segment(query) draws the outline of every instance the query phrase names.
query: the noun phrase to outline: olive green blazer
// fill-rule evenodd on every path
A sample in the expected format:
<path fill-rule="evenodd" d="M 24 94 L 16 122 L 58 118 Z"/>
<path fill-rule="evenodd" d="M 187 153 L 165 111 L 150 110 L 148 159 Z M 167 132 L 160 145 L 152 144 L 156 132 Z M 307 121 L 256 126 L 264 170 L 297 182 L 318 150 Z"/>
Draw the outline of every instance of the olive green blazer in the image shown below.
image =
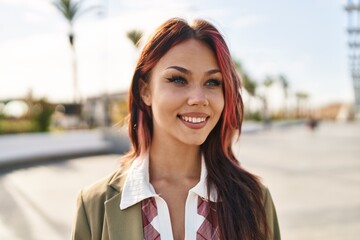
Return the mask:
<path fill-rule="evenodd" d="M 142 222 L 141 207 L 140 203 L 123 210 L 120 209 L 121 192 L 127 174 L 123 174 L 120 170 L 114 174 L 99 181 L 93 185 L 81 191 L 78 196 L 76 216 L 72 231 L 72 240 L 143 240 L 143 227 Z M 264 186 L 264 204 L 268 218 L 268 222 L 273 234 L 273 240 L 280 240 L 280 235 L 277 217 L 275 210 L 269 191 Z"/>

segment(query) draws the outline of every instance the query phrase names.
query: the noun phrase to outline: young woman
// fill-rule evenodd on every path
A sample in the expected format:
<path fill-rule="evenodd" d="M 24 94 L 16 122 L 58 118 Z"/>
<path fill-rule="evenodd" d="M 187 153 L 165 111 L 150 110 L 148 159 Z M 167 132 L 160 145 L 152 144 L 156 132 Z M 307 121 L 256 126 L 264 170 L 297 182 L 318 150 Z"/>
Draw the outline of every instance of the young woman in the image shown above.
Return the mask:
<path fill-rule="evenodd" d="M 131 85 L 129 100 L 130 119 L 129 124 L 129 131 L 132 147 L 119 170 L 114 174 L 81 191 L 78 200 L 77 215 L 73 231 L 73 239 L 83 240 L 94 239 L 144 239 L 149 240 L 158 239 L 169 240 L 198 239 L 255 240 L 280 239 L 277 217 L 269 192 L 256 177 L 240 166 L 231 149 L 232 140 L 236 132 L 240 134 L 243 117 L 243 105 L 240 90 L 240 80 L 234 68 L 228 48 L 222 36 L 214 26 L 203 20 L 197 20 L 190 24 L 181 19 L 170 19 L 158 28 L 145 46 L 138 61 Z"/>

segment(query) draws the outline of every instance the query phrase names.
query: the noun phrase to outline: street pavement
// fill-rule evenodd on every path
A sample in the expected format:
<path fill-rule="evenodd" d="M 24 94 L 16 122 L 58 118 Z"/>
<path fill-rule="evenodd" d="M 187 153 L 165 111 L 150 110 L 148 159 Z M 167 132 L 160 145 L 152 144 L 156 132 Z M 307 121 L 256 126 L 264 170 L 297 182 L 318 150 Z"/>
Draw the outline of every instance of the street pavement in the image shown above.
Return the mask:
<path fill-rule="evenodd" d="M 357 240 L 360 235 L 360 124 L 351 124 L 321 123 L 319 128 L 313 132 L 302 125 L 282 128 L 272 128 L 242 135 L 239 141 L 234 144 L 234 151 L 240 160 L 243 167 L 261 177 L 264 183 L 269 187 L 277 209 L 283 240 L 323 240 Z M 74 215 L 76 197 L 79 190 L 98 179 L 111 173 L 118 168 L 119 154 L 75 158 L 53 162 L 48 161 L 29 167 L 0 170 L 0 239 L 7 240 L 46 240 L 69 239 Z"/>
<path fill-rule="evenodd" d="M 255 135 L 245 135 L 236 146 L 236 154 L 246 168 L 262 177 L 264 183 L 269 187 L 277 209 L 283 240 L 358 240 L 360 235 L 360 124 L 344 124 L 324 123 L 313 133 L 309 129 L 298 127 L 266 131 Z"/>

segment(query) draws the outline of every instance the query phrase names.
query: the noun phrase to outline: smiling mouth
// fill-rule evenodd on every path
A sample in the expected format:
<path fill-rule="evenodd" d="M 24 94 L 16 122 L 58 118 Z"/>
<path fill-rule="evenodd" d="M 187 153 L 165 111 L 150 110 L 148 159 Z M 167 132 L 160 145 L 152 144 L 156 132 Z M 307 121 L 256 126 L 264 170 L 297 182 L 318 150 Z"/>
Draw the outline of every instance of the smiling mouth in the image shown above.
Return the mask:
<path fill-rule="evenodd" d="M 182 116 L 178 116 L 184 121 L 190 123 L 196 124 L 205 122 L 207 119 L 207 117 L 194 117 Z"/>

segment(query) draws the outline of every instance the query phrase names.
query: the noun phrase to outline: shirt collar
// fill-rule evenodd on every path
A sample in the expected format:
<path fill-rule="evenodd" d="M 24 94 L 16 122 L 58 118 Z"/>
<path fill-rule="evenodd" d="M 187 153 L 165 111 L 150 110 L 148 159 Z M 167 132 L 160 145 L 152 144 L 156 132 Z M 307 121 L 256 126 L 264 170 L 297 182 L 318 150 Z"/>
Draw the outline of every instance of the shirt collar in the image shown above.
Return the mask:
<path fill-rule="evenodd" d="M 157 196 L 156 192 L 151 185 L 149 181 L 149 155 L 145 153 L 145 155 L 137 157 L 133 162 L 128 171 L 126 179 L 124 185 L 121 198 L 120 207 L 121 210 L 125 209 L 147 198 Z"/>
<path fill-rule="evenodd" d="M 123 210 L 138 203 L 147 198 L 152 197 L 159 196 L 155 191 L 150 183 L 149 178 L 149 155 L 145 154 L 136 158 L 129 169 L 124 185 L 122 193 L 120 205 L 120 209 Z M 210 196 L 208 196 L 207 191 L 206 176 L 207 178 L 207 170 L 205 164 L 204 158 L 202 155 L 201 164 L 201 168 L 200 181 L 188 192 L 193 192 L 203 199 L 208 200 L 213 202 L 217 202 L 217 193 L 215 189 L 211 188 L 210 192 Z"/>
<path fill-rule="evenodd" d="M 201 162 L 201 170 L 200 179 L 198 183 L 191 189 L 190 188 L 190 192 L 192 192 L 196 194 L 200 197 L 205 200 L 210 200 L 208 201 L 217 202 L 217 200 L 218 202 L 216 188 L 215 190 L 213 186 L 210 190 L 210 194 L 208 197 L 207 178 L 208 173 L 207 171 L 205 161 L 203 156 L 202 155 Z"/>

